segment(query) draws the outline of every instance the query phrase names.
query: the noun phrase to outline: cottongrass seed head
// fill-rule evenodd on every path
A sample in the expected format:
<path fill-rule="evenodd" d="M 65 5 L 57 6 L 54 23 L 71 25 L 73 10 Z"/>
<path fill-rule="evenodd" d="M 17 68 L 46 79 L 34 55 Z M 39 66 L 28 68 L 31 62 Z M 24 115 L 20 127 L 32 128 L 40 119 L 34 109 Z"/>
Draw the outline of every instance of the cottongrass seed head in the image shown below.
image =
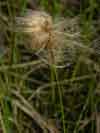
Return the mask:
<path fill-rule="evenodd" d="M 43 11 L 34 11 L 30 10 L 32 11 L 27 11 L 27 12 L 25 15 L 25 16 L 16 17 L 16 19 L 17 27 L 18 31 L 25 33 L 27 37 L 27 42 L 24 42 L 25 47 L 32 50 L 36 52 L 37 55 L 45 60 L 47 64 L 54 64 L 57 66 L 62 67 L 72 62 L 76 59 L 77 51 L 78 50 L 75 50 L 78 45 L 82 45 L 80 34 L 80 30 L 79 25 L 78 23 L 79 19 L 78 17 L 72 18 L 62 18 L 53 20 L 51 16 L 45 12 Z"/>

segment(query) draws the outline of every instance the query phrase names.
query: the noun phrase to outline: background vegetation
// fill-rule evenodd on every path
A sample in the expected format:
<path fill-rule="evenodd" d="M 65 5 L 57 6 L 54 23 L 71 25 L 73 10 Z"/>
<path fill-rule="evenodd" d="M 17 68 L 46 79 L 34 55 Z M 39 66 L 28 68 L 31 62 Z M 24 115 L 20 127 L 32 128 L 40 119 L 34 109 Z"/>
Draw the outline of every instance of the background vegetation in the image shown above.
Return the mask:
<path fill-rule="evenodd" d="M 99 0 L 86 0 L 82 1 L 76 0 L 40 0 L 16 0 L 0 0 L 0 132 L 5 133 L 48 133 L 46 132 L 54 133 L 58 132 L 65 133 L 100 133 L 100 81 L 100 39 L 99 35 L 100 31 L 100 5 Z M 53 66 L 49 67 L 45 67 L 44 62 L 36 58 L 32 53 L 19 44 L 19 37 L 23 37 L 18 33 L 12 31 L 17 28 L 14 26 L 15 17 L 25 14 L 28 9 L 39 10 L 41 9 L 51 14 L 53 18 L 66 17 L 72 18 L 79 17 L 80 22 L 79 22 L 82 40 L 85 48 L 84 53 L 84 57 L 80 56 L 68 65 L 62 69 L 56 68 Z M 89 52 L 91 48 L 94 52 Z M 66 56 L 63 58 L 71 58 Z"/>

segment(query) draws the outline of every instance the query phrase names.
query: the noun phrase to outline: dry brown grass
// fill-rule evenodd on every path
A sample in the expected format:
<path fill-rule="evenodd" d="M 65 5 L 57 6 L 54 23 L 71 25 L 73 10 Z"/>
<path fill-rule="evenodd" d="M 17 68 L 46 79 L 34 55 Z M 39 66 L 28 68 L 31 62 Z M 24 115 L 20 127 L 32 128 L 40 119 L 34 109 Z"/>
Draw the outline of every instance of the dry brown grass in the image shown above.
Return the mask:
<path fill-rule="evenodd" d="M 25 47 L 34 51 L 40 56 L 45 58 L 48 65 L 49 64 L 55 64 L 57 65 L 65 59 L 65 55 L 67 58 L 67 62 L 69 62 L 70 58 L 76 57 L 75 56 L 75 49 L 76 45 L 82 45 L 82 43 L 80 39 L 80 35 L 79 22 L 78 23 L 79 19 L 78 17 L 71 19 L 73 18 L 65 18 L 67 19 L 60 18 L 56 21 L 57 20 L 53 20 L 51 16 L 45 12 L 41 11 L 27 11 L 26 15 L 21 17 L 17 17 L 17 31 L 21 31 L 21 32 L 25 33 L 28 38 L 28 43 L 25 43 L 25 41 L 24 41 Z M 70 53 L 70 57 L 66 55 Z M 67 52 L 64 51 L 69 51 Z M 41 53 L 43 54 L 40 54 Z"/>

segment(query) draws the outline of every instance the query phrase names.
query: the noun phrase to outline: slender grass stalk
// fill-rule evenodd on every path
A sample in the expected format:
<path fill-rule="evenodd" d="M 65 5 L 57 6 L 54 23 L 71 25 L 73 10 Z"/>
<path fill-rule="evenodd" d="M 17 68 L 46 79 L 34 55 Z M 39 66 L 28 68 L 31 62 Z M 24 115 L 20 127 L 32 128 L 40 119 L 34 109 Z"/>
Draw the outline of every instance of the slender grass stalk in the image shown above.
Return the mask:
<path fill-rule="evenodd" d="M 91 80 L 89 84 L 89 89 L 90 87 L 89 94 L 89 99 L 90 103 L 91 113 L 92 115 L 95 111 L 96 113 L 95 106 L 94 95 L 95 83 L 95 79 L 94 78 L 92 79 Z M 91 121 L 91 133 L 94 133 L 95 129 L 95 126 L 94 121 Z"/>
<path fill-rule="evenodd" d="M 68 133 L 66 131 L 65 120 L 64 107 L 63 103 L 63 99 L 62 88 L 60 84 L 59 85 L 59 80 L 57 72 L 57 68 L 56 70 L 55 66 L 52 65 L 51 67 L 53 68 L 51 70 L 53 71 L 57 84 L 58 92 L 59 96 L 59 100 L 61 109 L 61 115 L 63 126 L 63 132 L 66 133 Z M 56 95 L 55 94 L 55 96 L 56 96 Z"/>
<path fill-rule="evenodd" d="M 89 99 L 89 95 L 86 100 L 82 110 L 76 123 L 75 129 L 74 129 L 73 133 L 77 133 L 78 131 L 79 126 L 80 122 L 81 118 L 82 119 L 84 111 L 85 111 L 88 105 Z"/>

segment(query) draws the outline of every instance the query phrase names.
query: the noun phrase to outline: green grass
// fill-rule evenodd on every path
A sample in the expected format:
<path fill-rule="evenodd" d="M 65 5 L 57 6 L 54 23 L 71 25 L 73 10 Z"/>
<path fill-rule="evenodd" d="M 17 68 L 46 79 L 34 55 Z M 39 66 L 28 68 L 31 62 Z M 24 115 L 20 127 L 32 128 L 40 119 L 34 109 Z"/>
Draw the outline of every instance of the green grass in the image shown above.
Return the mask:
<path fill-rule="evenodd" d="M 59 69 L 52 65 L 48 67 L 43 66 L 44 63 L 43 60 L 31 60 L 30 56 L 23 54 L 23 49 L 20 48 L 20 43 L 19 39 L 22 35 L 20 33 L 16 33 L 9 30 L 9 24 L 14 30 L 14 17 L 22 15 L 27 11 L 27 1 L 25 0 L 18 1 L 18 3 L 12 0 L 4 0 L 4 3 L 0 1 L 0 38 L 2 31 L 3 35 L 0 39 L 4 40 L 3 44 L 5 49 L 4 52 L 0 53 L 0 129 L 2 129 L 3 133 L 21 133 L 25 132 L 26 133 L 41 132 L 41 129 L 45 132 L 51 131 L 55 129 L 59 130 L 63 133 L 97 133 L 96 117 L 95 116 L 96 112 L 98 112 L 98 106 L 100 103 L 100 99 L 97 92 L 100 88 L 99 87 L 99 79 L 98 79 L 100 71 L 100 62 L 97 62 L 93 59 L 92 60 L 89 51 L 87 55 L 83 54 L 85 58 L 82 60 L 81 53 L 70 68 L 66 68 Z M 92 42 L 95 38 L 95 34 L 93 27 L 95 10 L 99 10 L 98 3 L 94 0 L 90 0 L 87 2 L 82 4 L 80 8 L 80 12 L 76 13 L 68 9 L 66 12 L 71 12 L 66 15 L 74 14 L 70 16 L 80 16 L 81 29 L 81 33 L 83 41 L 85 46 L 90 47 Z M 50 7 L 48 0 L 41 0 L 39 7 L 40 7 L 46 11 L 50 11 L 53 17 L 57 17 L 61 15 L 61 8 L 60 2 L 54 1 Z M 21 62 L 23 58 L 28 58 L 28 61 Z M 5 14 L 9 21 L 6 21 Z M 94 27 L 96 29 L 99 27 Z M 96 58 L 100 57 L 93 57 Z"/>

